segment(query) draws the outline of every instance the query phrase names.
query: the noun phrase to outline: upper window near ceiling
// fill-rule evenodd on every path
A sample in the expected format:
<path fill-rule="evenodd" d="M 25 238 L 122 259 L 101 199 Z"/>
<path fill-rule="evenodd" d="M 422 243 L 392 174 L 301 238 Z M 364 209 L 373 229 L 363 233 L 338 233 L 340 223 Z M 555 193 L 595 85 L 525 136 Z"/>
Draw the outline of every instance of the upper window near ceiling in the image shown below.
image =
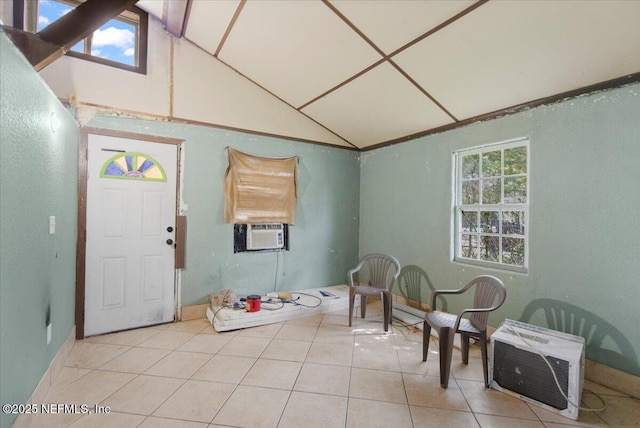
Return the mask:
<path fill-rule="evenodd" d="M 455 193 L 455 246 L 454 257 L 456 261 L 525 272 L 528 264 L 529 178 L 529 141 L 521 139 L 514 141 L 459 151 L 454 154 L 456 168 Z"/>
<path fill-rule="evenodd" d="M 147 50 L 148 14 L 137 7 L 132 7 L 104 24 L 92 34 L 72 47 L 67 55 L 139 73 L 146 74 Z M 26 29 L 30 31 L 39 32 L 53 22 L 72 10 L 85 0 L 39 0 L 35 2 L 25 2 L 25 21 Z"/>

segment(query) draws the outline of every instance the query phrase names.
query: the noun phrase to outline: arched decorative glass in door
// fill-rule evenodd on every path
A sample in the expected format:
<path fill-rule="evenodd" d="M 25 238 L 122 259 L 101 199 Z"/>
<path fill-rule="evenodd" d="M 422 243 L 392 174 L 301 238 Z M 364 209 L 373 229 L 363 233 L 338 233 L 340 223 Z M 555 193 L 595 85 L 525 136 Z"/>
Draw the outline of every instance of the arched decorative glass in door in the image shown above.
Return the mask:
<path fill-rule="evenodd" d="M 166 176 L 163 168 L 154 158 L 146 154 L 137 152 L 124 152 L 113 156 L 104 163 L 100 173 L 100 178 L 125 179 L 166 182 Z"/>

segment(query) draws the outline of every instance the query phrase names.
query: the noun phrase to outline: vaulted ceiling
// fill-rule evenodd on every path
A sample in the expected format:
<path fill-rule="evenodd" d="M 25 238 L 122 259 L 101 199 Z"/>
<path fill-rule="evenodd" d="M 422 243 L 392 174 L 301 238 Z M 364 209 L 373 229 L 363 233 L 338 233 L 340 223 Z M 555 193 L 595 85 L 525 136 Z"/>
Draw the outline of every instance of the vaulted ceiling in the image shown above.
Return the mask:
<path fill-rule="evenodd" d="M 212 1 L 194 0 L 186 3 L 183 37 L 355 147 L 362 149 L 400 141 L 533 105 L 549 98 L 579 93 L 584 88 L 606 87 L 605 82 L 637 81 L 640 68 L 640 1 L 424 1 L 342 0 L 274 1 L 242 0 Z M 161 16 L 164 1 L 142 0 L 137 5 Z"/>
<path fill-rule="evenodd" d="M 62 55 L 68 48 L 133 3 L 160 19 L 166 30 L 201 54 L 176 55 L 175 78 L 171 86 L 175 93 L 172 106 L 187 119 L 207 122 L 213 125 L 362 150 L 400 142 L 577 95 L 640 80 L 640 1 L 636 0 L 297 0 L 115 0 L 108 2 L 91 0 L 33 36 L 4 26 L 38 71 Z M 192 98 L 212 99 L 216 113 L 210 117 Z M 308 134 L 310 125 L 318 139 Z"/>

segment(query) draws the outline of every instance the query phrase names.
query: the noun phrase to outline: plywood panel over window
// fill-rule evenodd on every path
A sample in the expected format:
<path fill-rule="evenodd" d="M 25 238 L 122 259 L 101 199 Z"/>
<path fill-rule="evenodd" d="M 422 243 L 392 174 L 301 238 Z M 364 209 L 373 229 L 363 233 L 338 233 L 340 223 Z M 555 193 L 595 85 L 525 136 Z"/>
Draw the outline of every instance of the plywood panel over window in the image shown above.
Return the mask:
<path fill-rule="evenodd" d="M 294 224 L 295 211 L 297 199 L 297 157 L 283 158 L 269 158 L 254 156 L 229 148 L 228 153 L 229 164 L 225 174 L 225 222 L 230 223 L 248 224 L 265 223 L 279 223 Z"/>

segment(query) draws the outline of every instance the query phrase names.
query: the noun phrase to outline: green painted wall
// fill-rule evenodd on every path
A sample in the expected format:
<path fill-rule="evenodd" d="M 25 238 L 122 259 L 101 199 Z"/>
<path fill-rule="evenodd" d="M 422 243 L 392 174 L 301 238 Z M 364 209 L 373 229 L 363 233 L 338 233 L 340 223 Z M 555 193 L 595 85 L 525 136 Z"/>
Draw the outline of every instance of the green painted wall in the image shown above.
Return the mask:
<path fill-rule="evenodd" d="M 601 346 L 587 346 L 587 357 L 620 370 L 639 375 L 640 331 L 637 326 L 640 291 L 640 227 L 636 226 L 640 209 L 640 85 L 636 84 L 539 108 L 362 154 L 361 162 L 360 227 L 360 253 L 387 252 L 398 257 L 402 265 L 416 264 L 425 269 L 436 288 L 454 289 L 482 273 L 494 274 L 504 281 L 509 291 L 505 305 L 490 317 L 490 323 L 496 327 L 504 318 L 520 319 L 527 305 L 545 298 L 556 300 L 568 309 L 583 310 L 586 318 L 602 327 L 607 336 Z M 530 137 L 530 213 L 529 272 L 522 274 L 480 268 L 452 262 L 452 153 L 460 149 L 522 137 Z M 459 310 L 464 304 L 449 299 L 450 310 Z M 530 321 L 535 324 L 545 325 L 539 311 Z"/>
<path fill-rule="evenodd" d="M 25 403 L 72 330 L 74 323 L 76 222 L 77 212 L 77 171 L 78 129 L 77 124 L 34 70 L 4 34 L 0 34 L 0 376 L 0 403 Z M 47 345 L 45 317 L 49 309 L 52 326 L 52 341 Z M 16 415 L 0 415 L 0 426 L 10 426 Z M 56 233 L 49 236 L 48 229 L 49 216 L 56 216 Z M 52 133 L 50 116 L 52 112 L 58 117 L 61 127 Z"/>
<path fill-rule="evenodd" d="M 588 358 L 639 376 L 640 331 L 633 326 L 637 320 L 638 282 L 640 275 L 640 230 L 633 221 L 640 210 L 640 189 L 637 171 L 640 160 L 640 85 L 631 85 L 423 138 L 395 146 L 363 153 L 184 124 L 100 116 L 93 118 L 88 125 L 99 128 L 184 139 L 183 200 L 188 221 L 187 267 L 182 276 L 182 305 L 205 303 L 209 293 L 227 287 L 241 293 L 302 289 L 345 282 L 345 274 L 362 254 L 385 251 L 398 257 L 403 265 L 416 264 L 424 268 L 437 288 L 455 288 L 484 272 L 499 276 L 508 287 L 507 303 L 490 318 L 493 326 L 508 318 L 520 319 L 528 305 L 548 298 L 583 310 L 588 319 L 606 327 L 608 336 L 600 347 L 587 348 Z M 0 403 L 25 403 L 73 327 L 76 223 L 77 124 L 3 34 L 0 38 L 0 194 L 1 198 L 0 335 Z M 531 139 L 530 267 L 527 275 L 458 264 L 451 261 L 452 154 L 455 150 L 525 136 Z M 299 202 L 296 224 L 291 229 L 291 251 L 279 253 L 233 254 L 232 225 L 224 224 L 222 183 L 228 146 L 263 156 L 300 156 Z M 46 345 L 45 313 L 50 306 L 53 325 L 53 343 Z M 52 134 L 49 124 L 52 110 L 60 117 L 61 129 Z M 48 216 L 57 216 L 57 234 L 47 234 Z M 2 414 L 0 425 L 10 425 L 14 417 Z M 465 303 L 449 300 L 450 310 L 460 309 Z M 530 322 L 545 325 L 539 313 Z"/>
<path fill-rule="evenodd" d="M 187 266 L 182 272 L 182 306 L 207 302 L 211 292 L 227 288 L 239 293 L 264 293 L 276 290 L 297 290 L 346 283 L 346 272 L 357 262 L 359 218 L 359 153 L 339 148 L 332 148 L 193 125 L 102 116 L 96 116 L 87 124 L 91 127 L 183 139 L 184 173 L 182 187 L 187 219 Z M 275 157 L 299 156 L 299 183 L 296 223 L 290 229 L 290 251 L 262 253 L 233 253 L 233 225 L 224 223 L 223 179 L 227 164 L 225 146 L 260 156 Z"/>

